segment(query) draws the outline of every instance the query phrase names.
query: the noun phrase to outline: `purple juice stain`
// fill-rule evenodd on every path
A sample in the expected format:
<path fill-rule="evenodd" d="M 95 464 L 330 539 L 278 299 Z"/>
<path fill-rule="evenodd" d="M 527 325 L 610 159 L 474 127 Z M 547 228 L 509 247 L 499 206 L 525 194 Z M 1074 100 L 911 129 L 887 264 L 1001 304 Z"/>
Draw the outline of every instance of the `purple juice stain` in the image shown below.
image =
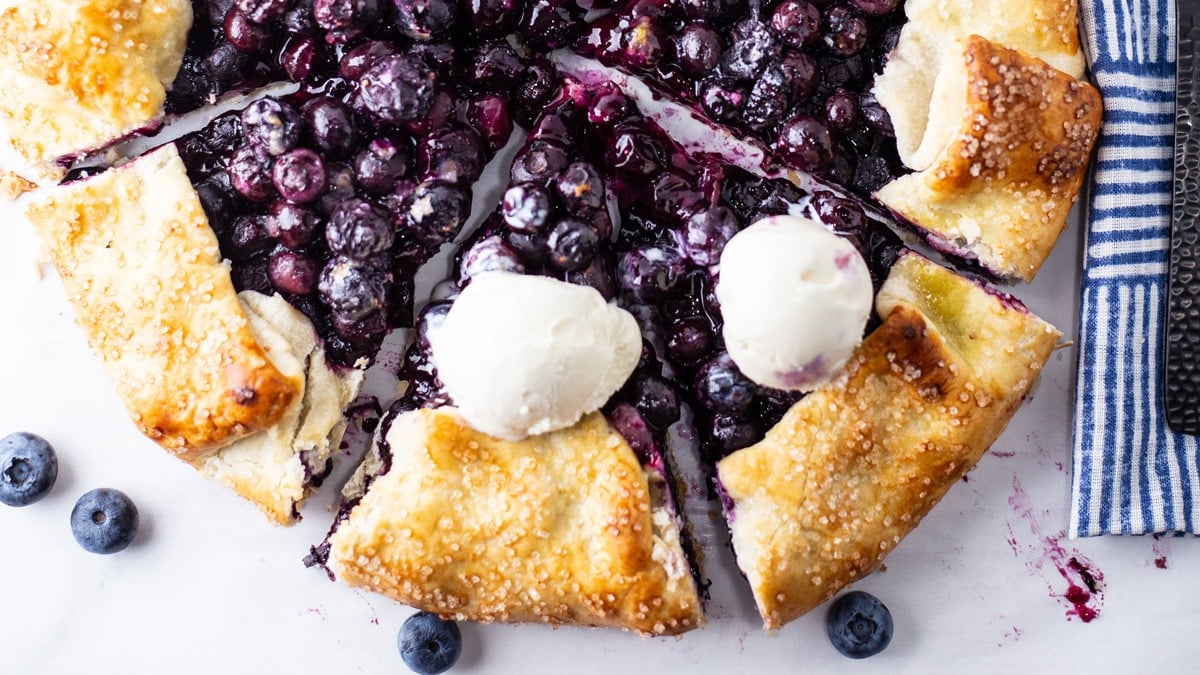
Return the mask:
<path fill-rule="evenodd" d="M 1061 531 L 1051 535 L 1043 535 L 1034 513 L 1033 505 L 1018 478 L 1013 476 L 1013 494 L 1008 501 L 1015 514 L 1025 520 L 1042 549 L 1039 556 L 1036 550 L 1037 544 L 1020 546 L 1010 524 L 1009 535 L 1006 539 L 1015 556 L 1025 554 L 1028 569 L 1031 573 L 1042 570 L 1045 563 L 1050 562 L 1067 583 L 1067 588 L 1061 593 L 1055 592 L 1052 584 L 1047 580 L 1051 587 L 1051 597 L 1056 597 L 1070 606 L 1066 613 L 1068 617 L 1076 616 L 1084 623 L 1089 623 L 1098 617 L 1103 602 L 1104 574 L 1089 560 L 1075 549 L 1068 553 L 1061 544 L 1066 532 Z"/>

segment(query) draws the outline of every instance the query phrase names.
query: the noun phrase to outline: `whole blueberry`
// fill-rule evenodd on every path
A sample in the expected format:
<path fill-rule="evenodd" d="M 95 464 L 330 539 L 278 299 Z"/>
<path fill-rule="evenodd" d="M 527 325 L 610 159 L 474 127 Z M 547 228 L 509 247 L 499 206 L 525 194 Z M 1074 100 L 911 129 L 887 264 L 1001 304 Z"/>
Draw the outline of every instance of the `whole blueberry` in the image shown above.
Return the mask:
<path fill-rule="evenodd" d="M 118 552 L 129 546 L 137 534 L 139 522 L 138 510 L 130 498 L 118 489 L 100 488 L 88 492 L 79 498 L 72 511 L 70 518 L 72 532 L 79 545 L 89 552 L 100 554 L 110 554 Z"/>
<path fill-rule="evenodd" d="M 269 217 L 260 215 L 247 215 L 236 218 L 230 236 L 226 253 L 229 257 L 235 260 L 246 260 L 269 250 L 274 246 L 274 242 L 270 234 L 268 222 Z"/>
<path fill-rule="evenodd" d="M 259 23 L 255 22 L 240 11 L 235 10 L 228 13 L 223 23 L 223 31 L 227 42 L 240 52 L 253 54 L 264 52 L 270 48 L 274 37 L 271 31 Z"/>
<path fill-rule="evenodd" d="M 485 94 L 472 99 L 469 104 L 467 117 L 470 124 L 484 139 L 489 149 L 494 152 L 503 147 L 510 137 L 514 127 L 508 103 L 502 96 Z"/>
<path fill-rule="evenodd" d="M 278 291 L 292 295 L 307 295 L 316 289 L 318 277 L 321 267 L 312 255 L 281 248 L 270 256 L 268 264 L 268 273 L 272 286 Z"/>
<path fill-rule="evenodd" d="M 272 179 L 277 192 L 286 200 L 296 203 L 306 203 L 317 199 L 326 187 L 327 176 L 324 162 L 321 157 L 311 150 L 304 148 L 299 148 L 283 154 L 275 161 L 272 171 Z"/>
<path fill-rule="evenodd" d="M 715 335 L 712 324 L 708 318 L 703 316 L 695 316 L 681 319 L 674 322 L 671 326 L 666 342 L 666 346 L 669 354 L 674 360 L 687 365 L 696 363 L 711 353 L 716 341 Z"/>
<path fill-rule="evenodd" d="M 480 240 L 466 250 L 458 264 L 459 270 L 458 278 L 461 283 L 473 277 L 485 272 L 497 271 L 519 273 L 525 273 L 525 267 L 516 251 L 499 236 L 490 236 Z"/>
<path fill-rule="evenodd" d="M 398 139 L 386 136 L 382 136 L 373 140 L 355 156 L 353 166 L 355 182 L 364 190 L 373 194 L 385 194 L 391 192 L 396 186 L 397 182 L 408 174 L 410 158 L 407 146 Z"/>
<path fill-rule="evenodd" d="M 567 166 L 568 156 L 565 150 L 557 144 L 551 142 L 538 140 L 531 143 L 514 158 L 510 173 L 512 181 L 516 183 L 532 183 L 545 184 Z"/>
<path fill-rule="evenodd" d="M 416 165 L 421 180 L 439 179 L 454 183 L 468 184 L 473 183 L 479 178 L 487 159 L 482 138 L 472 130 L 460 128 L 447 131 L 437 132 L 423 139 L 418 145 L 416 151 Z"/>
<path fill-rule="evenodd" d="M 881 16 L 893 10 L 900 4 L 900 0 L 850 0 L 852 5 L 864 13 L 873 16 Z"/>
<path fill-rule="evenodd" d="M 514 84 L 522 72 L 524 65 L 515 50 L 506 42 L 496 42 L 482 46 L 473 56 L 467 73 L 472 84 L 490 91 L 501 91 Z M 489 4 L 490 0 L 471 0 L 470 5 Z"/>
<path fill-rule="evenodd" d="M 389 218 L 381 209 L 370 202 L 357 198 L 348 198 L 340 203 L 331 214 L 325 230 L 326 242 L 332 252 L 358 260 L 366 260 L 378 253 L 384 252 L 391 248 L 394 240 L 394 230 Z"/>
<path fill-rule="evenodd" d="M 433 70 L 420 59 L 412 56 L 397 54 L 389 54 L 377 58 L 359 78 L 359 99 L 365 110 L 382 122 L 390 124 L 399 124 L 416 120 L 430 112 L 437 89 L 437 77 Z"/>
<path fill-rule="evenodd" d="M 866 20 L 856 11 L 848 7 L 839 6 L 832 8 L 826 12 L 823 40 L 830 51 L 837 56 L 846 57 L 854 55 L 861 51 L 866 44 L 869 35 Z"/>
<path fill-rule="evenodd" d="M 349 321 L 355 321 L 363 319 L 383 308 L 386 291 L 386 280 L 383 273 L 373 267 L 343 256 L 333 256 L 322 270 L 318 282 L 318 290 L 322 299 L 334 311 Z"/>
<path fill-rule="evenodd" d="M 316 214 L 304 206 L 284 201 L 280 201 L 272 205 L 270 211 L 265 218 L 264 225 L 267 233 L 285 247 L 295 250 L 303 249 L 315 240 L 320 224 Z"/>
<path fill-rule="evenodd" d="M 781 49 L 775 36 L 765 24 L 754 19 L 748 19 L 734 26 L 733 38 L 729 47 L 722 56 L 720 67 L 724 74 L 740 80 L 750 80 L 757 76 L 766 66 L 780 55 Z"/>
<path fill-rule="evenodd" d="M 753 420 L 745 417 L 717 413 L 712 417 L 710 428 L 710 436 L 723 456 L 751 445 L 761 438 L 761 432 Z"/>
<path fill-rule="evenodd" d="M 680 418 L 680 398 L 674 387 L 663 378 L 651 375 L 645 375 L 635 379 L 630 386 L 630 395 L 635 406 L 649 425 L 658 430 L 664 430 Z"/>
<path fill-rule="evenodd" d="M 271 156 L 279 156 L 295 147 L 299 142 L 303 127 L 301 115 L 289 105 L 271 97 L 267 97 L 253 102 L 241 113 L 242 133 L 247 143 L 262 146 Z"/>
<path fill-rule="evenodd" d="M 264 23 L 281 18 L 287 10 L 289 4 L 288 0 L 236 0 L 234 5 L 251 20 L 258 23 Z"/>
<path fill-rule="evenodd" d="M 739 119 L 741 111 L 746 102 L 747 96 L 746 87 L 729 78 L 721 77 L 711 77 L 705 79 L 700 86 L 699 95 L 701 107 L 706 114 L 715 121 L 735 121 Z"/>
<path fill-rule="evenodd" d="M 591 164 L 584 162 L 575 162 L 561 172 L 556 182 L 557 192 L 564 205 L 573 213 L 578 215 L 587 210 L 599 209 L 604 205 L 605 187 L 597 171 Z"/>
<path fill-rule="evenodd" d="M 357 135 L 357 129 L 352 119 L 350 110 L 342 103 L 328 96 L 319 96 L 304 104 L 303 114 L 307 136 L 313 145 L 331 158 L 336 159 L 346 157 L 354 146 Z"/>
<path fill-rule="evenodd" d="M 266 201 L 276 195 L 272 174 L 274 159 L 262 145 L 250 144 L 243 146 L 234 152 L 226 169 L 230 184 L 238 194 L 251 201 Z"/>
<path fill-rule="evenodd" d="M 821 14 L 819 9 L 812 3 L 805 0 L 786 0 L 776 6 L 771 18 L 771 27 L 787 45 L 796 49 L 805 49 L 815 40 L 820 33 L 821 25 Z"/>
<path fill-rule="evenodd" d="M 424 182 L 416 186 L 404 202 L 403 221 L 411 233 L 424 243 L 431 245 L 439 245 L 453 239 L 460 231 L 470 212 L 470 198 L 466 190 L 459 186 L 438 180 Z"/>
<path fill-rule="evenodd" d="M 735 415 L 739 414 L 746 410 L 752 402 L 755 394 L 756 386 L 740 371 L 727 352 L 722 352 L 699 368 L 695 377 L 695 393 L 700 402 L 710 410 Z"/>
<path fill-rule="evenodd" d="M 685 27 L 675 42 L 676 59 L 684 72 L 694 77 L 700 77 L 708 74 L 718 65 L 723 51 L 723 43 L 718 32 L 704 23 L 694 22 Z"/>
<path fill-rule="evenodd" d="M 450 0 L 394 0 L 396 24 L 401 33 L 414 40 L 426 41 L 449 32 L 454 27 L 457 11 L 457 2 Z"/>
<path fill-rule="evenodd" d="M 673 249 L 654 246 L 647 246 L 630 250 L 621 257 L 617 267 L 617 280 L 619 285 L 643 302 L 654 303 L 664 300 L 669 297 L 677 290 L 686 271 L 685 259 Z"/>
<path fill-rule="evenodd" d="M 599 236 L 595 227 L 588 223 L 579 220 L 568 218 L 557 223 L 547 238 L 547 245 L 549 252 L 549 262 L 556 268 L 563 271 L 578 271 L 588 266 L 596 256 L 599 243 Z"/>
<path fill-rule="evenodd" d="M 717 205 L 692 214 L 685 222 L 680 243 L 681 251 L 695 264 L 701 266 L 716 265 L 726 244 L 738 232 L 739 226 L 737 218 L 727 207 Z"/>
<path fill-rule="evenodd" d="M 423 611 L 410 616 L 403 624 L 398 637 L 398 647 L 403 660 L 410 669 L 420 675 L 434 675 L 447 671 L 457 662 L 462 650 L 462 638 L 460 630 L 455 622 L 444 620 L 433 614 Z"/>
<path fill-rule="evenodd" d="M 889 610 L 877 597 L 862 591 L 851 591 L 838 598 L 830 607 L 826 615 L 826 630 L 829 640 L 840 653 L 850 658 L 861 659 L 876 655 L 889 646 L 893 633 L 893 621 Z"/>
<path fill-rule="evenodd" d="M 58 472 L 58 464 L 55 450 L 43 437 L 27 432 L 17 432 L 0 439 L 0 502 L 15 507 L 25 506 L 33 503 L 45 496 L 55 483 Z"/>
<path fill-rule="evenodd" d="M 344 34 L 362 30 L 377 21 L 383 14 L 383 7 L 382 0 L 315 0 L 313 7 L 313 14 L 316 24 L 327 31 Z"/>
<path fill-rule="evenodd" d="M 777 148 L 782 157 L 790 166 L 805 171 L 821 171 L 829 166 L 834 156 L 834 140 L 827 126 L 813 116 L 806 113 L 799 113 L 783 123 L 780 128 Z"/>
<path fill-rule="evenodd" d="M 502 214 L 505 222 L 512 230 L 530 232 L 542 232 L 551 213 L 552 205 L 550 196 L 544 189 L 536 185 L 527 183 L 513 185 L 504 194 L 502 201 Z"/>

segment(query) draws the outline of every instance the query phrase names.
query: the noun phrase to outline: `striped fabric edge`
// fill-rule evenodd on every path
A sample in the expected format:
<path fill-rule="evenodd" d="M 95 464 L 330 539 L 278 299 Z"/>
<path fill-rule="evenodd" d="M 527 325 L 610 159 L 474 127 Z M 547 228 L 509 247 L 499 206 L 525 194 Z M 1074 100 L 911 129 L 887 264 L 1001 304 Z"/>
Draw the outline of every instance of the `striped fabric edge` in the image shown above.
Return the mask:
<path fill-rule="evenodd" d="M 1071 536 L 1173 532 L 1200 533 L 1200 480 L 1196 438 L 1171 433 L 1165 425 L 1161 388 L 1161 335 L 1164 313 L 1169 232 L 1174 106 L 1174 3 L 1166 1 L 1092 0 L 1080 3 L 1085 40 L 1094 77 L 1105 97 L 1105 116 L 1088 196 L 1088 229 L 1083 259 L 1073 453 L 1072 498 L 1069 532 Z"/>

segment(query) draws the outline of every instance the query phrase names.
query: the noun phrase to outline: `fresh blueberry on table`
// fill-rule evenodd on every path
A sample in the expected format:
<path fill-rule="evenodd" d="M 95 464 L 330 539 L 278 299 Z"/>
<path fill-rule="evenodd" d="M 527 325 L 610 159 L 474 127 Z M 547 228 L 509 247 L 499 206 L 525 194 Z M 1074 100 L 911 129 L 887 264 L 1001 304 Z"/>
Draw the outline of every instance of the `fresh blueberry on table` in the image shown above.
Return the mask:
<path fill-rule="evenodd" d="M 421 675 L 434 675 L 447 671 L 457 662 L 462 650 L 461 632 L 455 622 L 444 620 L 433 614 L 423 611 L 410 616 L 404 623 L 399 634 L 398 645 L 402 657 L 406 665 L 413 671 Z"/>
<path fill-rule="evenodd" d="M 137 533 L 139 522 L 138 510 L 130 498 L 118 489 L 100 488 L 88 492 L 79 498 L 71 514 L 71 528 L 76 541 L 87 551 L 99 554 L 111 554 L 125 549 L 133 540 Z"/>
<path fill-rule="evenodd" d="M 29 505 L 41 499 L 55 483 L 58 471 L 58 464 L 55 451 L 45 439 L 32 433 L 18 432 L 0 439 L 0 502 L 17 507 Z"/>
<path fill-rule="evenodd" d="M 893 621 L 889 610 L 877 597 L 862 591 L 851 591 L 838 598 L 830 607 L 826 616 L 826 629 L 829 640 L 840 653 L 850 658 L 861 659 L 876 655 L 884 650 L 891 641 L 893 633 Z"/>

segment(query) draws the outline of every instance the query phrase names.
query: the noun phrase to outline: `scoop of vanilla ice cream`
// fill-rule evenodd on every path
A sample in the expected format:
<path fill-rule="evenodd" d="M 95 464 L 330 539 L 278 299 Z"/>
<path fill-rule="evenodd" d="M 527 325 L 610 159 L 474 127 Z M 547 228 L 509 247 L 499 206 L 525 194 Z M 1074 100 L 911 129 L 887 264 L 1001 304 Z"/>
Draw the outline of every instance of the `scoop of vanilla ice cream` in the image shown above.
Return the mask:
<path fill-rule="evenodd" d="M 642 345 L 640 330 L 632 314 L 606 302 L 597 290 L 544 277 L 504 272 L 487 272 L 473 278 L 451 306 L 441 326 L 429 334 L 433 363 L 443 384 L 467 422 L 480 431 L 504 439 L 515 440 L 571 426 L 583 416 L 600 408 L 628 379 L 639 361 Z"/>
<path fill-rule="evenodd" d="M 782 390 L 810 391 L 825 383 L 842 368 L 860 341 L 873 305 L 873 288 L 867 265 L 854 245 L 810 219 L 787 215 L 764 218 L 741 231 L 728 242 L 721 256 L 716 293 L 724 319 L 723 336 L 730 356 L 743 373 L 758 384 Z"/>

